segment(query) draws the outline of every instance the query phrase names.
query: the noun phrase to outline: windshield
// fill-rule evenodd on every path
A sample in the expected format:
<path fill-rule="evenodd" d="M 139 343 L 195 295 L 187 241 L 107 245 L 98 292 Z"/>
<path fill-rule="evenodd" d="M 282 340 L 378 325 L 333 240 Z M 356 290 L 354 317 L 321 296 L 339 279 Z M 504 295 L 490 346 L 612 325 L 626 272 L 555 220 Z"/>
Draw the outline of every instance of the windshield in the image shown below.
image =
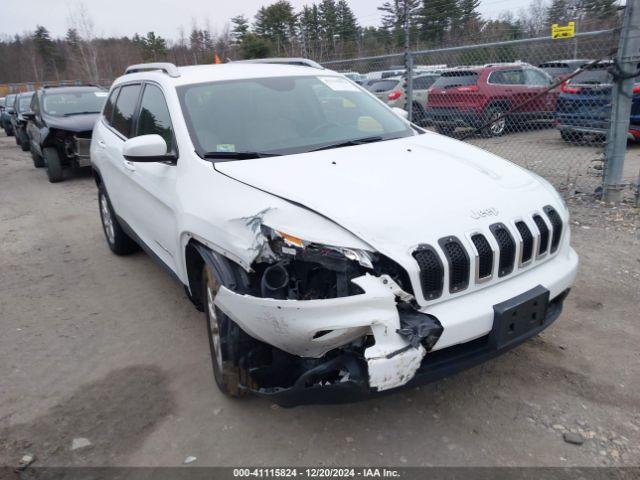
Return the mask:
<path fill-rule="evenodd" d="M 14 105 L 15 98 L 15 94 L 11 95 L 8 95 L 6 98 L 6 105 L 8 108 L 12 108 Z"/>
<path fill-rule="evenodd" d="M 101 91 L 75 91 L 77 92 L 54 93 L 49 93 L 44 96 L 43 109 L 46 114 L 57 116 L 63 116 L 82 113 L 99 113 L 101 110 L 107 96 L 107 92 Z"/>
<path fill-rule="evenodd" d="M 18 103 L 18 112 L 20 113 L 29 111 L 30 107 L 31 99 L 33 95 L 33 94 L 29 95 L 20 95 Z"/>
<path fill-rule="evenodd" d="M 306 152 L 329 146 L 362 139 L 386 140 L 414 135 L 413 130 L 402 120 L 381 103 L 353 83 L 341 77 L 327 76 L 307 76 L 233 80 L 183 86 L 178 88 L 182 108 L 193 141 L 199 155 L 221 153 L 220 157 L 231 158 L 242 152 L 259 152 L 263 154 L 289 154 Z"/>
<path fill-rule="evenodd" d="M 478 76 L 477 72 L 446 72 L 433 83 L 433 88 L 440 89 L 445 89 L 455 87 L 476 85 Z"/>

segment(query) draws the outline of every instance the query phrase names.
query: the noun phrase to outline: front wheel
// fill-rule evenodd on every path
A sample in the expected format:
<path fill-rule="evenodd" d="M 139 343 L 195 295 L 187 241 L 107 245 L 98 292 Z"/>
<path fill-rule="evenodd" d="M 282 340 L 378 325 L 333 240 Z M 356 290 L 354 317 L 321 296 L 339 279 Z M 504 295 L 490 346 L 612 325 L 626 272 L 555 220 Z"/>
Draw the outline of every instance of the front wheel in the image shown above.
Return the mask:
<path fill-rule="evenodd" d="M 236 361 L 239 353 L 239 339 L 241 332 L 238 326 L 215 305 L 215 298 L 220 286 L 210 265 L 204 265 L 202 273 L 202 281 L 203 289 L 202 296 L 205 306 L 205 314 L 207 322 L 207 329 L 210 347 L 214 378 L 219 389 L 226 395 L 237 398 L 245 396 L 248 391 L 241 386 L 250 384 L 248 372 L 244 369 L 238 366 Z"/>
<path fill-rule="evenodd" d="M 101 221 L 107 242 L 112 252 L 118 255 L 126 255 L 132 253 L 137 250 L 138 246 L 127 234 L 120 225 L 114 212 L 104 186 L 99 185 L 98 197 Z"/>
<path fill-rule="evenodd" d="M 42 168 L 46 166 L 45 162 L 42 156 L 36 152 L 32 147 L 30 151 L 33 162 L 35 168 Z"/>
<path fill-rule="evenodd" d="M 47 171 L 47 175 L 50 183 L 55 183 L 59 182 L 63 180 L 63 169 L 59 154 L 56 148 L 49 147 L 44 149 L 44 156 L 46 163 Z"/>
<path fill-rule="evenodd" d="M 29 151 L 30 149 L 30 141 L 28 136 L 25 132 L 21 134 L 20 145 L 22 151 Z"/>
<path fill-rule="evenodd" d="M 485 118 L 485 123 L 491 122 L 488 126 L 483 129 L 481 133 L 483 137 L 487 138 L 500 136 L 504 134 L 506 130 L 507 126 L 507 121 L 506 117 L 502 116 L 504 112 L 500 107 L 491 107 L 486 111 Z"/>

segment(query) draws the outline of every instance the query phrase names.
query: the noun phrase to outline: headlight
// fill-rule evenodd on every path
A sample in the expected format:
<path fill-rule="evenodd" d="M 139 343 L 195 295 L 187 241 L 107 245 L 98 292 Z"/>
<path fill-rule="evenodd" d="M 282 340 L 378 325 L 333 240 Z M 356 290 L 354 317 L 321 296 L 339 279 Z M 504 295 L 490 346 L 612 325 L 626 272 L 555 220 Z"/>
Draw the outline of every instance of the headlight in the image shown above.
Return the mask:
<path fill-rule="evenodd" d="M 366 268 L 373 269 L 373 266 L 371 253 L 364 250 L 320 244 L 307 241 L 287 233 L 263 226 L 263 232 L 269 240 L 269 243 L 274 253 L 279 254 L 292 256 L 301 255 L 311 255 L 315 254 L 327 257 L 333 254 L 338 254 L 348 260 L 354 261 Z"/>
<path fill-rule="evenodd" d="M 408 276 L 402 267 L 378 252 L 323 244 L 308 241 L 293 235 L 262 225 L 262 232 L 268 241 L 270 252 L 263 256 L 263 261 L 254 264 L 255 280 L 261 295 L 268 298 L 295 299 L 318 299 L 342 297 L 363 293 L 361 289 L 350 280 L 368 273 L 378 276 L 384 274 L 389 275 L 407 291 L 412 292 Z"/>

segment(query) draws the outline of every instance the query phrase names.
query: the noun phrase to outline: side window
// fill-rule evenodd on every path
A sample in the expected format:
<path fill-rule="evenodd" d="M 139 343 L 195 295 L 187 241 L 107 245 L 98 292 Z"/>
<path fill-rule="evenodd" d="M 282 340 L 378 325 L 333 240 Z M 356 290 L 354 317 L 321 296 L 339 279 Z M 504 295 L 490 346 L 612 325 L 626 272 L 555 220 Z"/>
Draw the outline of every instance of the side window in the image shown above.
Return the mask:
<path fill-rule="evenodd" d="M 518 69 L 519 70 L 504 70 L 496 71 L 492 72 L 489 81 L 491 83 L 497 84 L 512 85 L 521 85 L 525 84 L 522 70 Z"/>
<path fill-rule="evenodd" d="M 140 85 L 128 85 L 120 88 L 120 92 L 117 98 L 114 109 L 112 122 L 112 126 L 123 135 L 128 138 L 131 136 L 133 118 L 137 104 L 141 87 Z"/>
<path fill-rule="evenodd" d="M 141 105 L 137 126 L 137 136 L 149 134 L 157 134 L 163 137 L 167 144 L 169 152 L 173 149 L 174 137 L 169 111 L 163 94 L 159 87 L 151 84 L 146 84 L 142 98 Z"/>
<path fill-rule="evenodd" d="M 530 69 L 526 69 L 524 73 L 525 74 L 526 84 L 530 86 L 548 86 L 551 84 L 551 80 L 544 74 L 536 70 Z"/>
<path fill-rule="evenodd" d="M 116 98 L 120 88 L 115 88 L 111 93 L 108 98 L 105 104 L 103 111 L 103 115 L 107 123 L 110 124 L 112 123 L 112 117 Z"/>

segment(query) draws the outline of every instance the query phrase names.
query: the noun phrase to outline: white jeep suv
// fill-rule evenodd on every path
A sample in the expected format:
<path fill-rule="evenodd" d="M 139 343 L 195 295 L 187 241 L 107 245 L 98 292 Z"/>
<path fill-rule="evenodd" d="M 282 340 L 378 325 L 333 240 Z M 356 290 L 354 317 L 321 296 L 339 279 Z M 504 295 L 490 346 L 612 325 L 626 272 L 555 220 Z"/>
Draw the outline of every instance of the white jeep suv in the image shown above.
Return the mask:
<path fill-rule="evenodd" d="M 415 127 L 375 97 L 337 73 L 320 68 L 253 63 L 179 67 L 169 64 L 136 65 L 115 81 L 92 137 L 91 158 L 99 193 L 100 214 L 109 248 L 121 256 L 142 247 L 184 286 L 192 302 L 206 314 L 215 380 L 222 391 L 235 397 L 252 391 L 284 406 L 347 401 L 437 379 L 500 354 L 540 332 L 557 318 L 576 273 L 579 258 L 570 246 L 568 212 L 561 198 L 544 179 L 479 148 Z"/>

